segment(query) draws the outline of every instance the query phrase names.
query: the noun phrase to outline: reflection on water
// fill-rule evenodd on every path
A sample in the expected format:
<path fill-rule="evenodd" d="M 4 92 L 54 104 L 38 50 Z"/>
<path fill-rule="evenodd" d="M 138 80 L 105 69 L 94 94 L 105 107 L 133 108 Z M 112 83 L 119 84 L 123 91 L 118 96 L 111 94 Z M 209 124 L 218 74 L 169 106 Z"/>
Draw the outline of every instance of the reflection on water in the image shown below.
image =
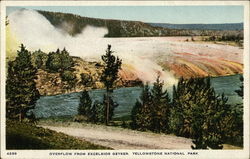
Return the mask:
<path fill-rule="evenodd" d="M 80 93 L 72 93 L 68 94 L 52 96 L 45 96 L 40 98 L 37 102 L 36 107 L 34 111 L 36 116 L 39 118 L 44 118 L 54 116 L 58 116 L 73 115 L 77 114 L 77 110 L 79 103 Z M 129 115 L 133 106 L 140 95 L 142 89 L 139 87 L 132 87 L 128 88 L 121 88 L 114 90 L 113 97 L 114 101 L 116 101 L 119 105 L 115 110 L 114 114 L 115 117 L 119 117 Z M 239 75 L 230 76 L 211 78 L 211 84 L 215 89 L 218 94 L 222 94 L 224 92 L 225 96 L 228 97 L 228 104 L 242 103 L 242 99 L 233 91 L 239 89 L 240 85 Z M 105 90 L 93 90 L 89 92 L 92 99 L 92 101 L 99 100 L 97 101 L 102 101 Z M 171 90 L 168 90 L 171 95 Z"/>

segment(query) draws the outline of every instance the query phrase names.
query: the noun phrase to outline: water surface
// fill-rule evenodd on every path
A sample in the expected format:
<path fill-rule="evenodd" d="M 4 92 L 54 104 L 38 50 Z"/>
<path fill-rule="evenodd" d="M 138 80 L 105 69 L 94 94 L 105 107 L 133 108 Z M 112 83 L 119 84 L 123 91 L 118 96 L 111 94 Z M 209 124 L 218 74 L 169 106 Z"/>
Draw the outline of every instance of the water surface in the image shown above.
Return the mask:
<path fill-rule="evenodd" d="M 81 93 L 69 93 L 69 94 L 50 96 L 43 96 L 38 100 L 34 111 L 36 116 L 39 118 L 43 118 L 59 116 L 72 116 L 77 114 L 77 110 Z M 128 88 L 121 88 L 114 90 L 113 94 L 113 98 L 119 105 L 114 112 L 114 117 L 120 117 L 124 116 L 129 115 L 136 101 L 139 97 L 143 88 L 137 87 L 130 87 Z M 238 90 L 241 84 L 239 78 L 241 77 L 238 75 L 234 75 L 232 76 L 227 76 L 221 77 L 211 78 L 211 83 L 212 87 L 214 87 L 217 94 L 222 94 L 223 92 L 227 98 L 228 96 L 228 103 L 231 104 L 242 103 L 242 99 L 235 92 L 235 90 Z M 89 92 L 91 97 L 92 101 L 96 100 L 101 102 L 103 98 L 103 94 L 105 93 L 105 90 L 93 90 Z M 172 94 L 171 89 L 168 89 L 169 93 Z"/>

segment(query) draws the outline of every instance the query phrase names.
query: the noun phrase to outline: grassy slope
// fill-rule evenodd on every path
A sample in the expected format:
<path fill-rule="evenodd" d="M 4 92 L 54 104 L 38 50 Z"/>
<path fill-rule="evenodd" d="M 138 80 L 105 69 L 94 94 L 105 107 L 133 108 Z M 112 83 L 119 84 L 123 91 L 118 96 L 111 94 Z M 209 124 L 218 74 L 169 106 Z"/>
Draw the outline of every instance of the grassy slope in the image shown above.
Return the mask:
<path fill-rule="evenodd" d="M 93 144 L 89 142 L 85 141 L 66 135 L 62 133 L 58 133 L 54 131 L 35 126 L 34 124 L 26 123 L 22 123 L 8 120 L 6 124 L 6 149 L 110 149 L 110 148 L 97 145 Z"/>

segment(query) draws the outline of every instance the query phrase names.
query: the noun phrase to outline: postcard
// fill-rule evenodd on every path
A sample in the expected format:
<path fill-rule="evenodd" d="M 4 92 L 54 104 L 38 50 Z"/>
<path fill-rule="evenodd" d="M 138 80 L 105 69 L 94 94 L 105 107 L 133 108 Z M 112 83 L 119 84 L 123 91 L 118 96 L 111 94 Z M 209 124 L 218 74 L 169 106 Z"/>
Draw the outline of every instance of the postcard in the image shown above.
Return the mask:
<path fill-rule="evenodd" d="M 71 158 L 106 159 L 115 158 L 119 159 L 160 158 L 203 158 L 248 159 L 249 153 L 249 1 L 172 1 L 168 2 L 164 1 L 2 1 L 1 7 L 1 158 L 6 159 Z"/>

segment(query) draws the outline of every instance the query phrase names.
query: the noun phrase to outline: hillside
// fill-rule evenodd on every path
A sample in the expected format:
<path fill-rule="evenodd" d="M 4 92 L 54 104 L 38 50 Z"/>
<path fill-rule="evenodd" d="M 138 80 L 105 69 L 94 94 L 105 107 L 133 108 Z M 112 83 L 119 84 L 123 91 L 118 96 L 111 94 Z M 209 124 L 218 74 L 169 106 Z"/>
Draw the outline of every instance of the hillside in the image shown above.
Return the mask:
<path fill-rule="evenodd" d="M 38 69 L 38 73 L 37 74 L 38 78 L 36 81 L 36 86 L 38 90 L 41 95 L 51 95 L 62 94 L 72 92 L 79 92 L 85 89 L 97 89 L 104 88 L 104 86 L 102 82 L 100 82 L 100 77 L 102 72 L 103 66 L 98 62 L 92 62 L 84 61 L 84 60 L 80 58 L 74 57 L 73 59 L 75 64 L 74 69 L 75 69 L 74 73 L 76 74 L 76 82 L 73 87 L 69 87 L 69 84 L 65 81 L 63 81 L 61 75 L 60 77 L 60 73 L 53 73 L 49 72 L 45 69 Z M 139 80 L 139 78 L 132 76 L 129 70 L 123 71 L 125 70 L 121 70 L 119 73 L 119 78 L 115 86 L 116 87 L 126 87 L 139 86 L 143 83 Z M 87 76 L 92 78 L 92 80 L 91 84 L 87 86 L 83 86 L 83 84 L 81 84 L 81 75 L 82 73 L 86 75 Z"/>
<path fill-rule="evenodd" d="M 243 30 L 237 31 L 235 30 L 231 31 L 218 29 L 215 30 L 208 27 L 206 30 L 201 30 L 194 27 L 193 30 L 181 28 L 165 27 L 165 25 L 154 25 L 145 23 L 138 21 L 113 20 L 107 19 L 103 19 L 84 17 L 77 15 L 65 13 L 54 12 L 42 11 L 37 11 L 44 16 L 49 20 L 51 24 L 62 29 L 72 35 L 79 34 L 85 26 L 89 25 L 99 27 L 106 27 L 108 30 L 108 34 L 104 35 L 107 37 L 141 37 L 164 36 L 191 36 L 189 35 L 195 36 L 202 35 L 207 36 L 216 35 L 218 36 L 231 34 L 234 35 L 239 35 L 237 34 L 243 35 Z"/>

